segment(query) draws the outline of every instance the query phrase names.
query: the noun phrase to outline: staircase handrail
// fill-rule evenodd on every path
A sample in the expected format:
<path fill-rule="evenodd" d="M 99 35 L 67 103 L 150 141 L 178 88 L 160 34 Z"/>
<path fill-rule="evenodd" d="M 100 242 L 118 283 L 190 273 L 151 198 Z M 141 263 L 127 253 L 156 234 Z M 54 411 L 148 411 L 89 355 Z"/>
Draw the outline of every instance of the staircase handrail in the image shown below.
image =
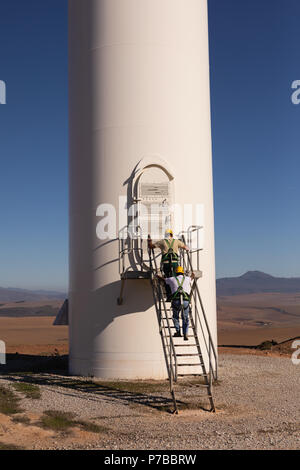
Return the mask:
<path fill-rule="evenodd" d="M 207 330 L 205 335 L 203 328 L 203 323 L 201 320 L 201 316 L 198 309 L 195 301 L 194 301 L 195 309 L 195 314 L 200 324 L 205 345 L 209 360 L 209 368 L 214 380 L 218 380 L 218 364 L 217 353 L 214 344 L 211 332 L 206 315 L 204 307 L 196 279 L 193 284 L 194 292 L 194 300 L 197 298 L 199 302 L 201 309 L 202 316 Z M 189 268 L 192 273 L 194 272 L 190 254 L 191 253 L 187 252 L 187 257 Z M 215 367 L 215 371 L 211 359 L 211 351 L 214 357 Z M 182 241 L 186 244 L 184 235 L 182 235 Z M 207 345 L 206 336 L 208 336 L 209 343 Z"/>

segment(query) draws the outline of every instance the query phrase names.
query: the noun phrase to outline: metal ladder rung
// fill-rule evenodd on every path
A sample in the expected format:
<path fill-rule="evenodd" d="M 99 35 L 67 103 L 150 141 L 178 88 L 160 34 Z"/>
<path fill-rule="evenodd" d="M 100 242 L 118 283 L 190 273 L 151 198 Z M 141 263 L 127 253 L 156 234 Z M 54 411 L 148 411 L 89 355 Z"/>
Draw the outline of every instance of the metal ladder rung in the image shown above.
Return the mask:
<path fill-rule="evenodd" d="M 199 374 L 185 373 L 176 374 L 179 376 L 177 377 L 184 377 L 188 376 L 195 377 L 202 377 L 204 376 Z M 205 387 L 209 387 L 209 384 L 199 384 L 199 386 Z"/>
<path fill-rule="evenodd" d="M 193 335 L 188 335 L 188 338 L 195 338 L 195 336 Z M 172 337 L 174 336 L 166 335 L 166 337 Z M 181 345 L 184 346 L 189 346 L 191 345 L 183 344 L 185 345 Z M 183 340 L 183 336 L 179 337 L 176 338 L 182 338 Z M 178 346 L 182 346 L 180 345 L 178 344 Z"/>
<path fill-rule="evenodd" d="M 178 367 L 186 367 L 184 366 L 191 367 L 198 367 L 202 365 L 201 363 L 185 363 L 187 364 L 182 363 L 181 364 L 177 364 Z M 204 376 L 207 374 L 202 374 L 202 376 Z"/>
<path fill-rule="evenodd" d="M 176 354 L 177 357 L 190 357 L 195 356 L 199 357 L 200 356 L 196 353 L 185 353 L 187 354 L 183 353 L 179 353 L 181 354 Z"/>

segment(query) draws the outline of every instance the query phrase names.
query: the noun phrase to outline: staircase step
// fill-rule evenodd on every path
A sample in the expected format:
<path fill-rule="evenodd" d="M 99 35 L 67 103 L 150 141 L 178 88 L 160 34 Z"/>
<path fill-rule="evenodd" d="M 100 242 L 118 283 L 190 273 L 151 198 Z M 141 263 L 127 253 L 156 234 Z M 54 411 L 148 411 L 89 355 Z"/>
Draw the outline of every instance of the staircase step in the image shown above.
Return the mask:
<path fill-rule="evenodd" d="M 190 357 L 194 356 L 195 358 L 195 356 L 199 357 L 200 356 L 196 353 L 176 353 L 176 356 L 179 357 Z"/>
<path fill-rule="evenodd" d="M 188 338 L 195 338 L 194 335 L 188 335 Z M 166 337 L 170 337 L 170 335 L 166 335 Z M 183 336 L 180 336 L 182 337 L 178 337 L 181 338 L 183 339 Z M 186 346 L 190 346 L 188 345 L 183 345 Z M 171 337 L 175 338 L 172 336 L 171 336 Z"/>
<path fill-rule="evenodd" d="M 178 367 L 186 367 L 184 366 L 193 367 L 198 367 L 202 365 L 199 363 L 185 363 L 187 364 L 182 363 L 181 364 L 177 364 Z"/>
<path fill-rule="evenodd" d="M 189 376 L 194 377 L 203 377 L 203 375 L 202 374 L 198 374 L 184 373 L 180 373 L 176 375 L 179 377 L 185 377 Z M 207 387 L 210 385 L 208 384 L 199 384 L 196 386 Z"/>

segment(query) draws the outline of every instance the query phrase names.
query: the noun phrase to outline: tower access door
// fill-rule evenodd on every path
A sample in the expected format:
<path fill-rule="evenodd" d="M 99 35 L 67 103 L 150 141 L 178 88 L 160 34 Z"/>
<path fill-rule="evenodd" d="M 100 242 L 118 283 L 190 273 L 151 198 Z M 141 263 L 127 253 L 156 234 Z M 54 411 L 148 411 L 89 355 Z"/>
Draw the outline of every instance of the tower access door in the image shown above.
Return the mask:
<path fill-rule="evenodd" d="M 153 240 L 164 238 L 165 229 L 172 226 L 172 218 L 173 190 L 173 184 L 167 172 L 161 167 L 153 165 L 145 168 L 138 179 L 136 187 L 136 201 L 138 205 L 138 222 L 142 235 L 143 239 L 147 239 L 147 234 L 151 233 Z"/>

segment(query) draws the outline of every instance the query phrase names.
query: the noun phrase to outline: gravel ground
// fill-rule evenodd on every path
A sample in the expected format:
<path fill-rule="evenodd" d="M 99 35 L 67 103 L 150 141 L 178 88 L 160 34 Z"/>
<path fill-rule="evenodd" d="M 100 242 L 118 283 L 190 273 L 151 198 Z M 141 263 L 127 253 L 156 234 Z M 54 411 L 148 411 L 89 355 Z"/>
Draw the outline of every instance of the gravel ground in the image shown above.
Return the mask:
<path fill-rule="evenodd" d="M 39 414 L 46 410 L 57 410 L 74 412 L 77 417 L 105 426 L 106 431 L 81 444 L 68 441 L 65 445 L 62 440 L 49 443 L 47 448 L 56 449 L 66 448 L 97 449 L 155 449 L 159 450 L 220 449 L 300 449 L 300 366 L 296 366 L 287 358 L 268 357 L 224 354 L 220 356 L 220 384 L 214 390 L 217 413 L 210 413 L 201 409 L 187 409 L 176 415 L 158 409 L 159 405 L 169 403 L 168 387 L 154 393 L 146 390 L 139 392 L 118 390 L 102 383 L 91 391 L 86 391 L 86 381 L 82 379 L 45 374 L 29 376 L 35 383 L 39 383 L 42 394 L 42 400 L 22 399 L 22 407 L 31 413 Z M 179 401 L 194 405 L 198 403 L 207 404 L 205 391 L 194 385 L 190 386 L 184 385 L 178 391 Z M 0 383 L 10 384 L 19 378 L 14 376 L 1 378 Z M 204 396 L 199 399 L 199 392 Z"/>

